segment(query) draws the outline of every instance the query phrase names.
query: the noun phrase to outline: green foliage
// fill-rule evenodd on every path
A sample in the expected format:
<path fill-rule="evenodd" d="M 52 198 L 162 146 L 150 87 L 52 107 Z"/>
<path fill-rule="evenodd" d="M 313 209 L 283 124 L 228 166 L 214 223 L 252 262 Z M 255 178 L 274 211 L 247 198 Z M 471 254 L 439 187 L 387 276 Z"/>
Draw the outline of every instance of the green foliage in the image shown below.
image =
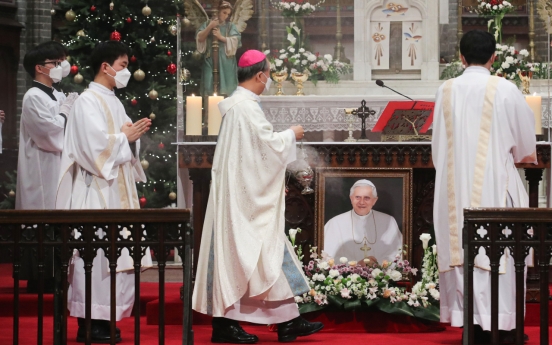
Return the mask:
<path fill-rule="evenodd" d="M 129 117 L 134 121 L 155 114 L 150 131 L 141 138 L 141 160 L 148 160 L 149 167 L 146 171 L 147 182 L 137 184 L 139 197 L 143 196 L 148 200 L 145 207 L 152 208 L 166 207 L 175 202 L 168 198 L 169 192 L 176 192 L 176 173 L 177 165 L 175 147 L 170 144 L 176 141 L 176 95 L 177 75 L 168 73 L 167 66 L 177 62 L 177 42 L 176 29 L 177 13 L 183 13 L 183 0 L 148 2 L 152 13 L 147 17 L 141 12 L 148 1 L 126 0 L 113 1 L 114 6 L 111 10 L 109 1 L 95 2 L 80 0 L 63 0 L 59 3 L 63 13 L 72 9 L 77 15 L 74 21 L 65 21 L 60 31 L 63 43 L 69 51 L 71 65 L 76 67 L 85 80 L 79 84 L 72 75 L 62 81 L 62 89 L 66 92 L 82 92 L 94 78 L 88 59 L 96 43 L 109 40 L 115 30 L 120 33 L 121 39 L 131 50 L 129 69 L 133 75 L 140 68 L 145 74 L 145 78 L 139 82 L 132 76 L 127 87 L 116 91 Z M 151 99 L 147 96 L 152 89 L 158 92 L 158 99 Z M 183 54 L 183 61 L 191 60 L 191 52 Z M 132 105 L 133 98 L 137 101 L 137 105 Z M 192 78 L 197 75 L 193 73 Z"/>

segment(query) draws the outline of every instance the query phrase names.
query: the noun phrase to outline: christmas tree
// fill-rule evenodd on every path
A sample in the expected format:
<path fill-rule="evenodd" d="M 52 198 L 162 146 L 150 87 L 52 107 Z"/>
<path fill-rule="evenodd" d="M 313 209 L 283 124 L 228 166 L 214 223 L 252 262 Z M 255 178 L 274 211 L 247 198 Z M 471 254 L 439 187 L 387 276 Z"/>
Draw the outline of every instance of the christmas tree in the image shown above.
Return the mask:
<path fill-rule="evenodd" d="M 87 60 L 96 43 L 109 40 L 116 40 L 124 43 L 133 51 L 129 59 L 129 70 L 133 75 L 126 88 L 115 90 L 123 104 L 129 117 L 134 121 L 146 116 L 152 119 L 152 126 L 149 132 L 141 138 L 141 147 L 140 158 L 148 180 L 144 183 L 137 184 L 141 207 L 166 207 L 176 202 L 176 147 L 170 144 L 176 141 L 176 100 L 177 70 L 177 14 L 182 12 L 183 0 L 151 1 L 148 6 L 147 1 L 125 0 L 102 1 L 97 3 L 89 0 L 66 0 L 59 3 L 65 18 L 64 24 L 60 29 L 61 40 L 68 50 L 72 76 L 64 79 L 61 86 L 64 92 L 82 92 L 94 77 Z M 192 60 L 190 51 L 183 55 L 183 60 Z"/>

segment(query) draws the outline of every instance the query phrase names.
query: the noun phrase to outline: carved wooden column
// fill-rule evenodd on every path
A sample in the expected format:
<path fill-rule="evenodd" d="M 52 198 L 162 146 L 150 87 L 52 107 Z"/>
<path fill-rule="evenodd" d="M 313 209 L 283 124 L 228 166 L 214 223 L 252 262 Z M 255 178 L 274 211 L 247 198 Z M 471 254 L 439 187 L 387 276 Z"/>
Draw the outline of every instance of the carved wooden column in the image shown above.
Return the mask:
<path fill-rule="evenodd" d="M 203 225 L 206 212 L 210 186 L 211 174 L 211 169 L 194 168 L 189 170 L 190 179 L 193 183 L 193 194 L 192 217 L 192 223 L 194 231 L 194 242 L 193 265 L 193 272 L 194 280 L 197 266 L 198 258 L 201 242 Z"/>
<path fill-rule="evenodd" d="M 538 203 L 539 199 L 538 191 L 539 183 L 542 179 L 543 169 L 536 168 L 536 169 L 525 168 L 525 177 L 529 184 L 529 207 L 538 207 Z"/>

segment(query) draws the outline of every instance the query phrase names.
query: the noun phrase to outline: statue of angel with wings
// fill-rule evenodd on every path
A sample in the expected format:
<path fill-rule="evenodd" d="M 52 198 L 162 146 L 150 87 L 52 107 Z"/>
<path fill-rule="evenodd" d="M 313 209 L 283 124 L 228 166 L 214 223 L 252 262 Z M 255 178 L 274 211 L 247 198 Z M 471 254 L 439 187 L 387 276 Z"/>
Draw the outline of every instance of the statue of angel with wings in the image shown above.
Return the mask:
<path fill-rule="evenodd" d="M 246 21 L 251 18 L 253 11 L 253 0 L 237 0 L 234 7 L 227 1 L 220 1 L 214 16 L 210 19 L 198 0 L 185 0 L 185 9 L 188 17 L 196 29 L 196 41 L 198 53 L 203 54 L 203 64 L 201 86 L 201 94 L 205 97 L 214 93 L 229 95 L 235 90 L 238 84 L 237 73 L 236 51 L 241 45 L 241 34 L 245 29 L 247 25 Z"/>

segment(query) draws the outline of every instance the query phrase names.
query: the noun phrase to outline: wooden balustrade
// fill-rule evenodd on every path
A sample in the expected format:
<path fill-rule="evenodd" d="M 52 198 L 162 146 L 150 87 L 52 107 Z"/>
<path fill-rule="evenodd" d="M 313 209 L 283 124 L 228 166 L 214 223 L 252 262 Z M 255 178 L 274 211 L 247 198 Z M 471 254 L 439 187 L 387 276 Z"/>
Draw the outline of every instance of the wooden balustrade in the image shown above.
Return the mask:
<path fill-rule="evenodd" d="M 127 248 L 134 262 L 135 284 L 134 318 L 134 334 L 135 344 L 140 344 L 140 272 L 141 260 L 148 246 L 152 251 L 158 264 L 159 274 L 159 321 L 158 344 L 165 344 L 165 290 L 165 268 L 168 256 L 171 250 L 176 248 L 182 257 L 183 281 L 183 322 L 182 345 L 193 344 L 192 317 L 191 311 L 193 231 L 189 222 L 191 213 L 187 210 L 165 209 L 149 210 L 58 210 L 36 211 L 0 211 L 0 250 L 10 251 L 13 264 L 14 292 L 13 305 L 13 344 L 18 345 L 20 340 L 19 317 L 19 277 L 21 265 L 21 256 L 23 252 L 30 252 L 35 256 L 39 281 L 37 311 L 38 319 L 37 344 L 42 344 L 44 332 L 43 323 L 44 265 L 47 251 L 52 252 L 59 263 L 58 280 L 60 286 L 56 289 L 54 321 L 54 340 L 56 344 L 67 344 L 67 298 L 69 261 L 76 249 L 84 261 L 86 292 L 86 305 L 85 309 L 87 333 L 86 343 L 90 345 L 91 314 L 92 262 L 98 249 L 102 249 L 110 263 L 111 287 L 111 342 L 115 345 L 115 315 L 116 297 L 115 293 L 117 260 L 123 248 Z M 78 231 L 81 237 L 75 238 L 73 231 Z M 104 232 L 104 237 L 98 233 L 100 229 Z"/>

